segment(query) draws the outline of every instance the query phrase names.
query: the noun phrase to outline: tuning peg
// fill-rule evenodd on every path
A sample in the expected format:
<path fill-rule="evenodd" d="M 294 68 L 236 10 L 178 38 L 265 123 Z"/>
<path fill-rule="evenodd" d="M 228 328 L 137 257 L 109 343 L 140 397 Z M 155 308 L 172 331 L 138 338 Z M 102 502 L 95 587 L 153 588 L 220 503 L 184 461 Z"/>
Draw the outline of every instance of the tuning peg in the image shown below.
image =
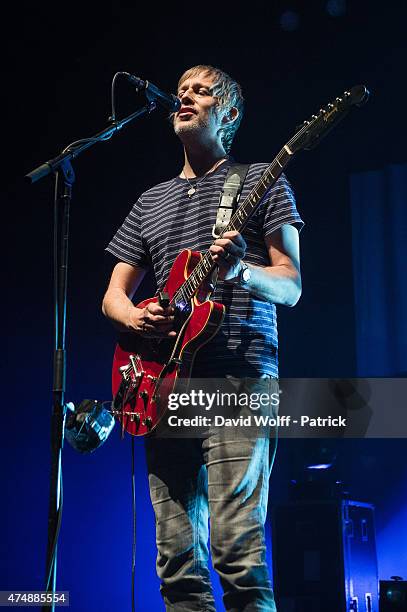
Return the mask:
<path fill-rule="evenodd" d="M 336 98 L 336 102 L 341 103 L 342 102 L 342 98 L 338 97 Z"/>
<path fill-rule="evenodd" d="M 323 108 L 322 107 L 319 111 L 320 114 L 325 114 L 326 112 L 327 111 Z"/>

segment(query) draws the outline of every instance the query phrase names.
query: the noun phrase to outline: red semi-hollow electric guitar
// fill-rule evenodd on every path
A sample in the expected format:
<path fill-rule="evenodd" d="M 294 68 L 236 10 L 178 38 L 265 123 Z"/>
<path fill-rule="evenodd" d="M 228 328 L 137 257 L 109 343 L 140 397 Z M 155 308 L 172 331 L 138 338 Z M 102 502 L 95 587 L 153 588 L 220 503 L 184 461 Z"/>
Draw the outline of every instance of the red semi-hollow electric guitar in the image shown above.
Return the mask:
<path fill-rule="evenodd" d="M 174 329 L 177 333 L 176 339 L 146 339 L 136 333 L 122 335 L 115 349 L 112 376 L 113 398 L 112 409 L 122 426 L 122 430 L 136 436 L 142 436 L 153 431 L 165 413 L 169 394 L 180 391 L 180 386 L 185 385 L 190 376 L 194 358 L 198 350 L 216 334 L 223 320 L 225 309 L 223 305 L 210 300 L 213 287 L 211 279 L 216 266 L 209 251 L 202 253 L 184 250 L 175 259 L 163 292 L 138 304 L 137 308 L 144 308 L 149 302 L 159 302 L 162 306 L 173 305 L 175 313 Z M 346 92 L 303 124 L 293 137 L 281 150 L 232 217 L 224 232 L 233 230 L 242 231 L 256 208 L 283 171 L 294 154 L 303 149 L 308 150 L 314 148 L 321 140 L 346 114 L 353 105 L 362 106 L 368 99 L 367 89 L 362 84 Z"/>

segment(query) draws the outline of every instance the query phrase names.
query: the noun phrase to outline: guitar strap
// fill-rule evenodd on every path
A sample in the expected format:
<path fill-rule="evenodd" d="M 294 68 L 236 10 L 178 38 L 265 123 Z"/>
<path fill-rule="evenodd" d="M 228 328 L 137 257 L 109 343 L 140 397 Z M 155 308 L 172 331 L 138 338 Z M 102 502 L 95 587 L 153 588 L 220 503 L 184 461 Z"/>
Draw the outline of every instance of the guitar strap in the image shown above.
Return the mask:
<path fill-rule="evenodd" d="M 250 164 L 239 164 L 235 163 L 229 167 L 220 195 L 215 224 L 212 229 L 212 235 L 215 239 L 218 238 L 227 226 L 237 206 L 248 170 Z M 168 305 L 169 298 L 168 294 L 158 291 L 160 305 L 164 306 Z M 212 291 L 215 287 L 217 282 L 218 272 L 217 266 L 212 272 L 211 279 Z"/>
<path fill-rule="evenodd" d="M 235 210 L 240 197 L 249 166 L 249 164 L 232 164 L 229 168 L 221 191 L 215 224 L 213 225 L 212 234 L 213 238 L 218 238 L 226 228 Z"/>

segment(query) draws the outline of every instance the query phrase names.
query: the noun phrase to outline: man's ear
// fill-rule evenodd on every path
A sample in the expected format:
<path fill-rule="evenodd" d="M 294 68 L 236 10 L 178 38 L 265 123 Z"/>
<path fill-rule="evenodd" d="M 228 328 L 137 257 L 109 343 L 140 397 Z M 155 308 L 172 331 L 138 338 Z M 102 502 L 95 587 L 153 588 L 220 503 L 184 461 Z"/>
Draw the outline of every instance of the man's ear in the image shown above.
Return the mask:
<path fill-rule="evenodd" d="M 237 118 L 239 114 L 239 110 L 235 107 L 231 107 L 229 111 L 225 114 L 222 120 L 223 123 L 233 123 Z"/>

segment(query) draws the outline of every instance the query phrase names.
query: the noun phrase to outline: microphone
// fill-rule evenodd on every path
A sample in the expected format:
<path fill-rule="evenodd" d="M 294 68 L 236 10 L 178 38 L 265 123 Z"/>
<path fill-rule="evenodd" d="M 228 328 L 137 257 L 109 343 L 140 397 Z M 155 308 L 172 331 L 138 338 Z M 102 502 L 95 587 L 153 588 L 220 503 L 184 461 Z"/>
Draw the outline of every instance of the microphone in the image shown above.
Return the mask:
<path fill-rule="evenodd" d="M 144 90 L 149 101 L 156 101 L 163 107 L 171 112 L 176 112 L 180 109 L 181 105 L 179 98 L 172 94 L 168 94 L 159 89 L 157 86 L 146 80 L 145 81 L 127 72 L 121 73 L 139 90 Z"/>

